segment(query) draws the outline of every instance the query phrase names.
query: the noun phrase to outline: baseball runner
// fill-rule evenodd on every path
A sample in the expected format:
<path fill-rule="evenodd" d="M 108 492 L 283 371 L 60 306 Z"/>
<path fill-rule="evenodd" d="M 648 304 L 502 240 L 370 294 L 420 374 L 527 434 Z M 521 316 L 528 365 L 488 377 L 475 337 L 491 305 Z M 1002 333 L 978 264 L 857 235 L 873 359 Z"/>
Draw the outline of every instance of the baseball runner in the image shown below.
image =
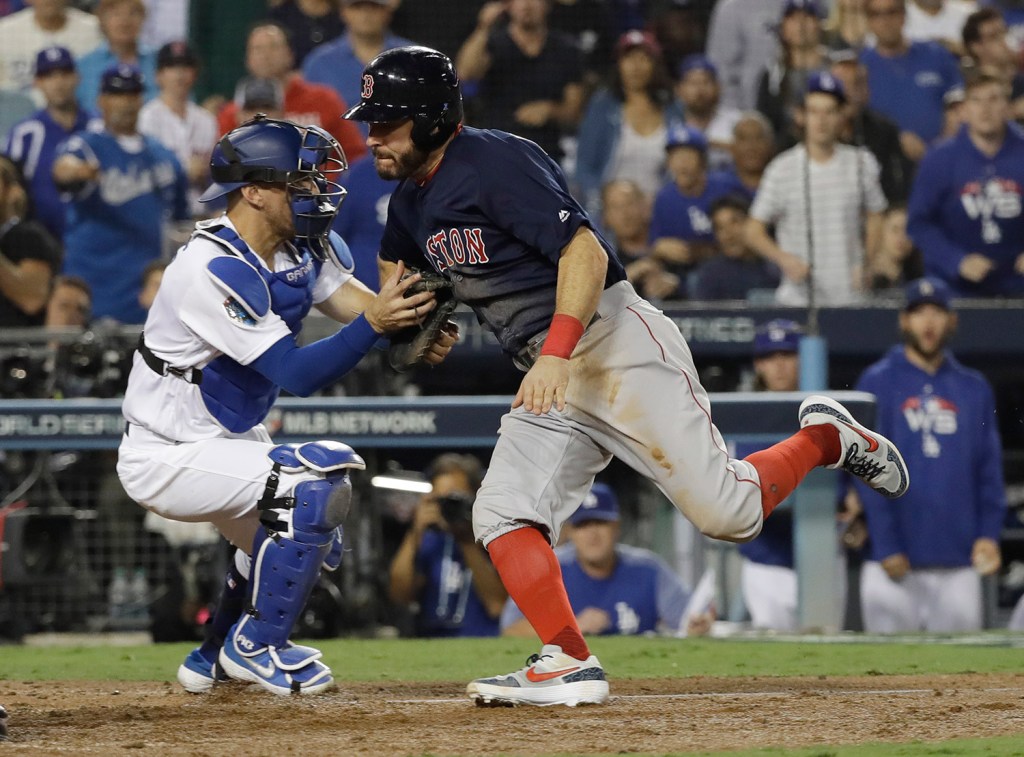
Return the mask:
<path fill-rule="evenodd" d="M 605 702 L 609 694 L 605 672 L 583 638 L 566 595 L 552 542 L 614 454 L 651 479 L 704 534 L 739 542 L 756 536 L 764 518 L 815 465 L 843 466 L 893 498 L 904 493 L 910 479 L 897 450 L 888 441 L 858 424 L 841 405 L 825 397 L 809 397 L 800 409 L 801 432 L 744 460 L 730 459 L 711 418 L 707 394 L 699 384 L 690 351 L 673 322 L 635 293 L 617 257 L 570 191 L 560 167 L 535 144 L 504 132 L 463 127 L 459 79 L 449 58 L 426 47 L 404 47 L 383 52 L 364 68 L 360 100 L 345 117 L 370 123 L 367 143 L 381 178 L 402 179 L 392 196 L 379 255 L 382 278 L 391 280 L 404 265 L 439 271 L 451 282 L 456 299 L 470 306 L 526 375 L 502 423 L 488 472 L 474 504 L 474 534 L 487 550 L 507 590 L 544 644 L 519 672 L 471 681 L 466 693 L 478 703 L 550 705 Z"/>
<path fill-rule="evenodd" d="M 232 678 L 254 682 L 277 694 L 319 692 L 333 683 L 317 649 L 290 644 L 288 637 L 322 567 L 334 570 L 341 560 L 342 522 L 351 501 L 350 469 L 363 469 L 363 460 L 346 444 L 320 440 L 300 445 L 274 445 L 261 423 L 282 388 L 303 397 L 345 375 L 366 353 L 382 333 L 416 323 L 435 306 L 432 292 L 404 296 L 419 280 L 415 275 L 400 282 L 401 267 L 385 280 L 378 297 L 354 279 L 347 245 L 328 230 L 344 194 L 336 178 L 347 166 L 339 144 L 322 129 L 259 117 L 223 136 L 210 158 L 213 184 L 200 199 L 205 202 L 226 196 L 227 213 L 199 225 L 166 271 L 138 345 L 123 406 L 126 423 L 117 470 L 127 494 L 148 509 L 173 520 L 212 522 L 237 549 L 205 643 L 190 654 L 178 670 L 178 680 L 190 693 L 209 690 L 221 671 Z M 329 338 L 299 348 L 295 339 L 312 305 L 347 326 Z"/>

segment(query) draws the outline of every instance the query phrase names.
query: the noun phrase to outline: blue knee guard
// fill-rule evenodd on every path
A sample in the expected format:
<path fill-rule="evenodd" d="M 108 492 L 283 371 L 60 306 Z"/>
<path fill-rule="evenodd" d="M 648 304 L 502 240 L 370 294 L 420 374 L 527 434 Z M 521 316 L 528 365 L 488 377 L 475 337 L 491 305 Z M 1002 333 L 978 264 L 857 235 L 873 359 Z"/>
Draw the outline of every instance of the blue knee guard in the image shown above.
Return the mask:
<path fill-rule="evenodd" d="M 335 530 L 331 547 L 323 562 L 323 569 L 330 572 L 336 571 L 342 560 L 344 543 L 342 526 L 338 526 Z"/>

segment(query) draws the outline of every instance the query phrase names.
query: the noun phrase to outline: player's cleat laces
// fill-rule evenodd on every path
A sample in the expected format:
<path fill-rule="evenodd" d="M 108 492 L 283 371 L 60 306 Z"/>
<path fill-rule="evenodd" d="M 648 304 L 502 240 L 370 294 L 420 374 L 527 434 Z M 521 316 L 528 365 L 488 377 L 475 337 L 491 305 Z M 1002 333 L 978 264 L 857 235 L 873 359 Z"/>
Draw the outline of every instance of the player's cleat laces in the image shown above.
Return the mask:
<path fill-rule="evenodd" d="M 601 704 L 608 700 L 609 690 L 604 671 L 596 657 L 592 655 L 585 660 L 579 660 L 566 654 L 557 645 L 545 645 L 539 654 L 534 654 L 529 657 L 524 668 L 509 674 L 472 681 L 467 687 L 467 694 L 478 706 L 556 705 L 576 706 L 582 704 Z"/>
<path fill-rule="evenodd" d="M 884 496 L 894 498 L 902 496 L 910 485 L 909 473 L 902 456 L 896 446 L 886 438 L 858 423 L 844 406 L 832 399 L 821 395 L 812 395 L 805 399 L 798 410 L 801 429 L 810 425 L 829 424 L 839 431 L 841 453 L 838 461 L 826 467 L 835 469 L 840 468 L 859 478 Z"/>

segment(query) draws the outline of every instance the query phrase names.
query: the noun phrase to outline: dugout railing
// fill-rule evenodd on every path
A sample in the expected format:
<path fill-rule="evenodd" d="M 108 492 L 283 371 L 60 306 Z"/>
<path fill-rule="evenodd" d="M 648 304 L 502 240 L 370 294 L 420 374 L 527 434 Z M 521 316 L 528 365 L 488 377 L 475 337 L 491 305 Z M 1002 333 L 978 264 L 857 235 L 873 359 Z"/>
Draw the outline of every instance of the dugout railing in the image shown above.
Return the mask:
<path fill-rule="evenodd" d="M 0 400 L 0 452 L 6 464 L 0 523 L 7 525 L 0 537 L 0 599 L 8 594 L 7 611 L 10 615 L 42 614 L 41 624 L 58 629 L 82 624 L 93 630 L 141 627 L 146 616 L 138 606 L 138 596 L 124 609 L 110 607 L 112 583 L 118 572 L 147 573 L 150 585 L 176 585 L 159 579 L 158 570 L 182 569 L 181 581 L 218 581 L 223 554 L 205 537 L 183 554 L 160 560 L 167 544 L 138 529 L 137 513 L 119 490 L 114 474 L 115 454 L 124 426 L 119 399 Z M 380 468 L 387 450 L 487 450 L 493 447 L 501 415 L 509 409 L 508 396 L 282 399 L 266 421 L 275 441 L 288 442 L 325 438 L 342 440 L 367 455 L 371 468 Z M 795 500 L 795 549 L 799 590 L 799 616 L 803 629 L 835 630 L 835 618 L 841 616 L 836 559 L 836 474 L 816 469 L 798 490 Z M 727 440 L 769 443 L 793 433 L 802 393 L 732 393 L 712 395 L 713 419 Z M 374 564 L 378 555 L 368 547 L 380 539 L 371 502 L 364 501 L 349 526 L 347 542 L 353 550 L 339 594 L 347 596 L 348 606 L 365 609 L 373 605 L 374 581 L 387 566 Z M 872 396 L 856 392 L 833 392 L 856 416 L 870 423 L 874 408 Z M 148 596 L 151 613 L 162 597 Z M 0 628 L 5 622 L 0 601 Z M 328 635 L 332 628 L 313 628 Z"/>

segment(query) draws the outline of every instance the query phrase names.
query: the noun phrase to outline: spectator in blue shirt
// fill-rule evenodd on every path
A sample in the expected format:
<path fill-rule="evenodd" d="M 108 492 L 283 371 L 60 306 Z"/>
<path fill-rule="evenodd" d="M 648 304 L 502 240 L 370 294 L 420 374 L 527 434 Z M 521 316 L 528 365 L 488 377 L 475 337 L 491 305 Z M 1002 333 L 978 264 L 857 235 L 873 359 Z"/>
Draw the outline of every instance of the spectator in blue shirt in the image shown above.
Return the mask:
<path fill-rule="evenodd" d="M 77 92 L 79 101 L 89 110 L 96 110 L 102 74 L 112 66 L 119 64 L 129 64 L 138 68 L 143 75 L 144 89 L 144 98 L 147 102 L 159 94 L 156 82 L 156 51 L 140 48 L 140 39 L 146 16 L 146 7 L 142 0 L 100 0 L 96 12 L 105 41 L 93 51 L 81 57 L 78 63 L 81 80 Z"/>
<path fill-rule="evenodd" d="M 714 250 L 713 228 L 709 216 L 711 203 L 718 198 L 738 189 L 734 179 L 721 172 L 708 174 L 708 142 L 703 133 L 693 127 L 674 125 L 670 130 L 666 145 L 668 169 L 672 178 L 658 193 L 655 199 L 650 232 L 653 257 L 664 264 L 666 269 L 680 277 L 679 296 L 685 297 L 688 290 L 688 279 L 694 268 L 710 256 Z"/>
<path fill-rule="evenodd" d="M 774 264 L 764 259 L 747 246 L 745 229 L 749 214 L 750 203 L 742 195 L 730 194 L 719 198 L 712 203 L 710 213 L 718 253 L 697 267 L 692 278 L 692 297 L 699 300 L 746 300 L 752 292 L 760 290 L 773 294 L 780 282 L 780 272 Z"/>
<path fill-rule="evenodd" d="M 35 218 L 59 241 L 63 240 L 65 225 L 65 205 L 53 180 L 52 171 L 58 146 L 73 134 L 85 129 L 91 118 L 80 105 L 75 94 L 79 79 L 72 53 L 65 48 L 56 46 L 43 49 L 36 57 L 34 85 L 44 96 L 47 105 L 29 118 L 16 124 L 8 135 L 2 151 L 20 165 L 28 186 L 31 209 Z"/>
<path fill-rule="evenodd" d="M 905 37 L 903 29 L 906 16 L 905 0 L 865 0 L 870 31 L 876 36 L 876 47 L 863 50 L 860 58 L 867 68 L 870 93 L 870 106 L 895 122 L 901 130 L 901 144 L 907 157 L 916 162 L 923 156 L 927 146 L 939 136 L 942 130 L 944 110 L 943 97 L 949 90 L 963 84 L 956 58 L 937 42 L 911 42 Z"/>
<path fill-rule="evenodd" d="M 964 107 L 965 123 L 955 137 L 935 147 L 921 162 L 911 193 L 908 210 L 908 234 L 923 253 L 926 273 L 944 280 L 959 296 L 1020 296 L 1024 290 L 1024 132 L 1009 119 L 1009 87 L 1004 80 L 984 73 L 968 79 Z"/>
<path fill-rule="evenodd" d="M 569 541 L 555 549 L 569 600 L 583 634 L 614 634 L 629 635 L 658 632 L 677 633 L 691 595 L 666 562 L 649 550 L 619 544 L 620 526 L 619 505 L 615 494 L 607 485 L 595 483 L 584 501 L 569 521 Z M 510 636 L 532 636 L 534 632 L 511 598 L 501 616 L 502 634 Z M 687 635 L 701 635 L 708 632 L 712 618 L 711 613 L 699 613 L 688 624 Z"/>
<path fill-rule="evenodd" d="M 58 187 L 69 194 L 64 273 L 83 277 L 94 291 L 94 316 L 112 318 L 124 323 L 143 323 L 146 314 L 138 302 L 145 265 L 161 256 L 164 224 L 168 218 L 188 220 L 187 177 L 174 154 L 160 143 L 138 133 L 137 122 L 142 103 L 142 74 L 134 67 L 119 64 L 103 74 L 99 104 L 103 117 L 103 130 L 77 133 L 59 148 L 52 175 Z"/>
<path fill-rule="evenodd" d="M 486 552 L 474 539 L 471 518 L 473 500 L 482 480 L 483 470 L 478 460 L 472 456 L 449 453 L 436 458 L 428 468 L 426 476 L 431 485 L 431 492 L 423 497 L 415 510 L 410 528 L 391 562 L 389 593 L 391 600 L 400 605 L 415 605 L 417 609 L 415 622 L 417 635 L 427 637 L 492 636 L 498 634 L 498 619 L 508 595 Z"/>
<path fill-rule="evenodd" d="M 390 31 L 389 25 L 397 4 L 397 0 L 341 0 L 341 17 L 345 23 L 345 33 L 330 42 L 324 43 L 308 54 L 302 65 L 302 75 L 308 82 L 328 85 L 337 91 L 344 102 L 350 105 L 360 102 L 363 69 L 367 63 L 383 51 L 417 43 L 396 35 Z M 365 131 L 365 126 L 360 122 L 353 122 L 360 126 Z"/>

